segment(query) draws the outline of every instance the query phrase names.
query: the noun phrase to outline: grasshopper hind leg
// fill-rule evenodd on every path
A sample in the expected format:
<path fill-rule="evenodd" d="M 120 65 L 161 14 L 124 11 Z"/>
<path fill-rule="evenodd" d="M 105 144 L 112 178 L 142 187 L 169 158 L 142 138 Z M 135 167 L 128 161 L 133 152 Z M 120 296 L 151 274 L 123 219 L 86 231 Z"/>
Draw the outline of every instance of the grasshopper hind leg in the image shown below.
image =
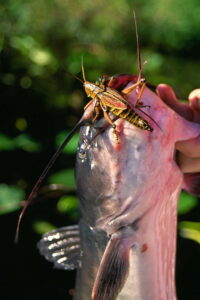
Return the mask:
<path fill-rule="evenodd" d="M 146 86 L 146 80 L 143 78 L 140 79 L 140 80 L 131 86 L 129 86 L 129 87 L 122 90 L 122 94 L 126 95 L 130 93 L 131 91 L 136 90 L 137 95 L 138 93 L 137 99 L 135 105 L 135 107 L 145 108 L 146 107 L 151 107 L 148 105 L 144 105 L 144 104 L 141 100 L 142 95 L 144 90 Z M 139 92 L 137 91 L 138 87 L 140 89 Z"/>

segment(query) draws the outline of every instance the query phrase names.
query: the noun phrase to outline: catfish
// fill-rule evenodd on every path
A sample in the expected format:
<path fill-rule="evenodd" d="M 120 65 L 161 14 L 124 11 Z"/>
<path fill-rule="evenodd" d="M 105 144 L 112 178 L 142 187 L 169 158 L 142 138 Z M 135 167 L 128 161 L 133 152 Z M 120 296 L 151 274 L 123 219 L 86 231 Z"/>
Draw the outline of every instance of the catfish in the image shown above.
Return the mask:
<path fill-rule="evenodd" d="M 197 137 L 200 133 L 200 124 L 187 121 L 169 107 L 153 92 L 149 88 L 145 87 L 140 100 L 149 108 L 151 116 L 159 126 L 155 126 L 152 132 L 142 130 L 120 118 L 115 121 L 120 143 L 116 143 L 112 128 L 105 125 L 105 118 L 99 119 L 92 125 L 86 125 L 81 128 L 76 162 L 76 174 L 77 192 L 79 200 L 80 222 L 72 227 L 64 227 L 45 234 L 38 245 L 41 254 L 54 263 L 55 267 L 66 269 L 72 269 L 77 268 L 77 276 L 75 289 L 74 300 L 176 300 L 175 277 L 176 232 L 177 226 L 177 205 L 180 193 L 182 189 L 199 192 L 199 181 L 194 179 L 197 174 L 193 174 L 190 178 L 181 171 L 176 162 L 176 143 Z M 127 97 L 130 106 L 136 110 L 137 91 L 133 90 Z M 93 109 L 92 104 L 84 114 L 90 114 Z M 106 128 L 102 132 L 101 128 Z"/>

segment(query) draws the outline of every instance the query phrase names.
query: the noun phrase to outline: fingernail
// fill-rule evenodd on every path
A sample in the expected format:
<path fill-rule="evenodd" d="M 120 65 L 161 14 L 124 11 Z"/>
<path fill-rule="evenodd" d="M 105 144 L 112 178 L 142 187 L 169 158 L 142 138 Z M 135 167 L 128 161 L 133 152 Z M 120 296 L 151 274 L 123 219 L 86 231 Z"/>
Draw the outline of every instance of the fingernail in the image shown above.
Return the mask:
<path fill-rule="evenodd" d="M 200 111 L 200 89 L 196 89 L 194 90 L 190 93 L 188 98 L 191 106 L 194 110 Z"/>
<path fill-rule="evenodd" d="M 200 89 L 196 89 L 192 91 L 189 95 L 188 99 L 190 100 L 194 98 L 199 99 L 200 101 Z"/>

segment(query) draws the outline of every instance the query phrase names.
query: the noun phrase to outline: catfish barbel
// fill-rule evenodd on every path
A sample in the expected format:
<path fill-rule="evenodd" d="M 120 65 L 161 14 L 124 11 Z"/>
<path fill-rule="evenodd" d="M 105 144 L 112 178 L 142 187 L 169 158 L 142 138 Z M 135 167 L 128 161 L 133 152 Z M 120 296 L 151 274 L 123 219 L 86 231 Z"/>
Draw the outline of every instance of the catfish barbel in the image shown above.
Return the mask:
<path fill-rule="evenodd" d="M 153 132 L 143 131 L 121 118 L 116 121 L 120 144 L 116 144 L 110 127 L 93 139 L 99 131 L 99 127 L 104 126 L 105 119 L 96 121 L 92 127 L 86 125 L 81 129 L 76 166 L 76 173 L 77 191 L 80 202 L 79 208 L 81 217 L 79 225 L 54 230 L 44 235 L 38 246 L 42 254 L 60 268 L 70 269 L 77 268 L 77 275 L 74 300 L 175 300 L 176 296 L 174 275 L 175 269 L 176 236 L 177 218 L 177 204 L 181 188 L 192 190 L 191 181 L 185 181 L 185 177 L 175 162 L 175 142 L 187 140 L 197 137 L 200 133 L 200 124 L 187 121 L 170 108 L 154 93 L 145 87 L 141 99 L 144 104 L 150 106 L 151 116 L 159 125 L 162 129 L 155 127 Z M 136 91 L 132 91 L 128 96 L 129 105 L 133 107 L 137 99 Z"/>

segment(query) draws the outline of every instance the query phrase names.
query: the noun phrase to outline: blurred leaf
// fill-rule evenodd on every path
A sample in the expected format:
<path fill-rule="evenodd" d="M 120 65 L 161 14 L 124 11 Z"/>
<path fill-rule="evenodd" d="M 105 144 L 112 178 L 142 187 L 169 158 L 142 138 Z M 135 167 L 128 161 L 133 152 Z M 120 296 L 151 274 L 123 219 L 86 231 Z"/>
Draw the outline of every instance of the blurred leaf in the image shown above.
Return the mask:
<path fill-rule="evenodd" d="M 187 213 L 197 206 L 198 202 L 197 198 L 189 194 L 184 191 L 183 191 L 180 196 L 178 204 L 178 212 L 179 214 L 183 214 Z"/>
<path fill-rule="evenodd" d="M 33 62 L 37 65 L 41 66 L 45 66 L 51 63 L 52 58 L 53 59 L 49 51 L 49 50 L 42 48 L 41 45 L 40 46 L 38 42 L 33 36 L 27 35 L 25 36 L 15 36 L 11 38 L 11 45 L 13 48 L 17 48 L 23 55 L 28 57 Z"/>
<path fill-rule="evenodd" d="M 21 134 L 14 138 L 11 138 L 7 136 L 4 134 L 0 134 L 0 151 L 10 151 L 16 149 L 16 148 L 20 148 L 28 152 L 38 152 L 41 148 L 40 144 L 33 140 L 29 135 L 25 134 Z"/>
<path fill-rule="evenodd" d="M 179 223 L 180 234 L 182 237 L 190 239 L 198 243 L 200 243 L 200 222 L 190 222 L 184 221 Z"/>
<path fill-rule="evenodd" d="M 73 154 L 77 152 L 78 141 L 79 139 L 79 134 L 77 133 L 75 133 L 73 137 L 69 143 L 65 148 L 63 151 L 64 153 Z M 60 133 L 56 136 L 56 147 L 58 148 L 62 143 L 66 137 L 69 133 L 69 131 L 65 131 Z"/>
<path fill-rule="evenodd" d="M 75 186 L 74 170 L 72 169 L 68 169 L 66 170 L 62 170 L 56 173 L 54 173 L 51 177 L 50 175 L 49 182 L 51 184 L 62 184 L 66 186 L 71 189 L 75 189 L 76 185 Z"/>
<path fill-rule="evenodd" d="M 47 232 L 48 232 L 56 228 L 55 226 L 48 222 L 44 221 L 35 221 L 33 224 L 33 228 L 35 232 L 41 235 L 46 233 Z"/>
<path fill-rule="evenodd" d="M 9 137 L 4 134 L 1 133 L 0 136 L 0 151 L 7 151 L 12 150 L 16 148 L 16 145 L 14 139 Z"/>
<path fill-rule="evenodd" d="M 71 211 L 75 209 L 77 209 L 78 206 L 78 202 L 77 197 L 71 195 L 69 196 L 65 196 L 61 197 L 57 204 L 57 208 L 60 213 L 63 213 Z"/>
<path fill-rule="evenodd" d="M 1 185 L 0 183 L 0 214 L 4 214 L 12 212 L 19 209 L 21 206 L 23 199 L 24 201 L 25 194 L 23 190 L 17 187 L 7 185 L 7 184 L 2 183 Z"/>
<path fill-rule="evenodd" d="M 73 219 L 77 220 L 78 218 L 78 201 L 77 197 L 71 195 L 69 196 L 65 196 L 61 197 L 57 204 L 57 210 L 61 213 L 68 213 Z"/>
<path fill-rule="evenodd" d="M 67 105 L 68 107 L 68 96 L 65 91 L 65 93 L 60 92 L 59 94 L 58 91 L 56 95 L 54 95 L 52 103 L 52 105 L 56 105 L 56 107 L 59 107 L 61 109 L 66 107 Z"/>
<path fill-rule="evenodd" d="M 34 141 L 29 135 L 25 134 L 22 134 L 18 135 L 15 139 L 15 143 L 17 147 L 29 152 L 38 152 L 41 148 L 40 144 Z"/>
<path fill-rule="evenodd" d="M 39 65 L 44 66 L 49 64 L 51 60 L 51 55 L 47 51 L 40 49 L 32 49 L 30 53 L 30 57 L 32 60 L 34 62 Z"/>

